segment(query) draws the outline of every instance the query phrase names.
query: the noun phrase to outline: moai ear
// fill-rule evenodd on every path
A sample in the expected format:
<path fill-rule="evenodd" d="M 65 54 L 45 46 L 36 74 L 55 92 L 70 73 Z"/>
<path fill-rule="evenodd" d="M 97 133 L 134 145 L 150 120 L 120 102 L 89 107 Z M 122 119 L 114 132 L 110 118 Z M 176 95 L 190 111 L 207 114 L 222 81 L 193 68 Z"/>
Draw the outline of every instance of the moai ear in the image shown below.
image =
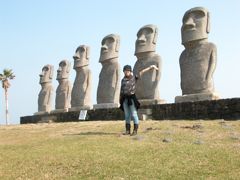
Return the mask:
<path fill-rule="evenodd" d="M 89 59 L 90 57 L 90 47 L 86 46 L 86 59 Z"/>
<path fill-rule="evenodd" d="M 211 13 L 207 12 L 207 23 L 206 32 L 209 33 L 210 31 L 210 14 Z"/>
<path fill-rule="evenodd" d="M 153 44 L 156 44 L 158 36 L 158 28 L 156 27 L 155 29 L 153 41 Z"/>
<path fill-rule="evenodd" d="M 54 66 L 50 65 L 49 64 L 49 69 L 50 73 L 49 74 L 49 78 L 52 79 L 53 77 L 54 70 Z"/>
<path fill-rule="evenodd" d="M 71 63 L 69 61 L 65 61 L 67 62 L 67 72 L 69 73 L 71 69 Z"/>
<path fill-rule="evenodd" d="M 120 44 L 120 37 L 117 37 L 116 40 L 116 47 L 115 51 L 118 52 L 119 52 Z"/>

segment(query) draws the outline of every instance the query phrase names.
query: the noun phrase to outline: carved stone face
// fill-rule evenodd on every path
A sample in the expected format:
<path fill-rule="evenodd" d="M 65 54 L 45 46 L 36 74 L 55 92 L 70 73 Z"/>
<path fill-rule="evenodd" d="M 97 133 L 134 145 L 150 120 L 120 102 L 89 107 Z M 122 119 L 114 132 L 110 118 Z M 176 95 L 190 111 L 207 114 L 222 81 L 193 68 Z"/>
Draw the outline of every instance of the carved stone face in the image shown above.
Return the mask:
<path fill-rule="evenodd" d="M 182 22 L 183 22 L 181 30 L 182 38 L 182 44 L 196 40 L 204 39 L 208 38 L 208 34 L 210 30 L 209 17 L 209 13 L 207 9 L 201 7 L 197 7 L 189 10 L 185 13 Z"/>
<path fill-rule="evenodd" d="M 138 32 L 137 35 L 137 39 L 135 45 L 135 54 L 141 53 L 144 52 L 154 52 L 156 49 L 156 44 L 158 32 L 157 26 L 153 25 L 145 25 L 147 26 L 143 26 Z"/>
<path fill-rule="evenodd" d="M 52 65 L 45 65 L 42 69 L 42 71 L 40 75 L 39 74 L 40 78 L 40 84 L 50 82 L 52 81 L 53 74 L 53 70 L 54 70 Z"/>
<path fill-rule="evenodd" d="M 59 63 L 59 67 L 57 71 L 57 80 L 63 79 L 67 79 L 69 76 L 70 69 L 71 65 L 69 61 L 65 60 L 64 60 Z"/>
<path fill-rule="evenodd" d="M 84 66 L 90 65 L 89 64 L 89 59 L 90 51 L 90 47 L 88 46 L 83 45 L 79 46 L 76 50 L 74 57 L 73 55 L 74 63 L 74 69 Z"/>
<path fill-rule="evenodd" d="M 100 56 L 100 58 L 99 62 L 102 62 L 109 59 L 116 58 L 118 57 L 119 48 L 120 42 L 120 38 L 119 36 L 114 34 L 111 34 L 103 38 L 101 45 L 102 44 Z"/>

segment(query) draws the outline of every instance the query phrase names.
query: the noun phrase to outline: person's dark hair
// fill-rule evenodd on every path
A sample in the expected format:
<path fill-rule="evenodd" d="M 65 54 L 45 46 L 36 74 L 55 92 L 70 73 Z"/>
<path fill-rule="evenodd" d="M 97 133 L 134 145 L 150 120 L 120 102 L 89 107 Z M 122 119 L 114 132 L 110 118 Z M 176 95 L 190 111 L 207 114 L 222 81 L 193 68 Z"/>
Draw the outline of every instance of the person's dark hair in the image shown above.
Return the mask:
<path fill-rule="evenodd" d="M 127 71 L 127 70 L 132 72 L 132 67 L 129 65 L 125 65 L 123 69 L 123 71 Z"/>

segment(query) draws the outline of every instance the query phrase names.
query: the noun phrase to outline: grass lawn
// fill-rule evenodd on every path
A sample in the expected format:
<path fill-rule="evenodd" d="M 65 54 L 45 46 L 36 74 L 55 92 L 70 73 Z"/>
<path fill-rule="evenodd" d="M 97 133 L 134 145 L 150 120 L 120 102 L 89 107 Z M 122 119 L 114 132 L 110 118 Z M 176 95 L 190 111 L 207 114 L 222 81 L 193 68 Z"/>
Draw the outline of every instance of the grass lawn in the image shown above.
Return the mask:
<path fill-rule="evenodd" d="M 0 179 L 117 179 L 191 179 L 240 179 L 240 121 L 225 121 L 220 120 L 216 121 L 141 121 L 139 133 L 136 137 L 124 136 L 121 134 L 124 130 L 124 122 L 90 122 L 24 125 L 0 126 Z"/>

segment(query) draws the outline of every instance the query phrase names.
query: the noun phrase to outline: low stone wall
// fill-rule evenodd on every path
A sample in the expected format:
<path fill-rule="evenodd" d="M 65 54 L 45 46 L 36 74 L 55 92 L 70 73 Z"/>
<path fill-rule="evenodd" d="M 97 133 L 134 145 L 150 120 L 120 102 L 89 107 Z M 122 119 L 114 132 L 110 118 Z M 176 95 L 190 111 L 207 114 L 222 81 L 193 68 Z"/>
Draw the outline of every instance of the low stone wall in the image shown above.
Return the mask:
<path fill-rule="evenodd" d="M 156 120 L 162 120 L 166 119 L 173 120 L 183 119 L 194 120 L 201 119 L 210 120 L 219 119 L 232 120 L 236 120 L 240 119 L 240 98 L 234 98 L 230 99 L 226 99 L 212 100 L 193 102 L 176 103 L 172 104 L 168 104 L 152 106 L 152 118 Z"/>
<path fill-rule="evenodd" d="M 206 101 L 190 102 L 167 104 L 163 104 L 146 106 L 142 106 L 139 111 L 139 115 L 141 119 L 165 120 L 165 119 L 172 120 L 179 120 L 183 119 L 192 120 L 202 119 L 209 120 L 219 119 L 232 120 L 236 120 L 240 119 L 240 98 L 234 98 L 230 99 L 225 99 Z M 37 115 L 21 117 L 20 122 L 22 124 L 30 123 L 53 122 L 73 122 L 79 121 L 79 117 L 80 111 L 76 112 L 70 112 L 46 115 Z M 120 120 L 124 120 L 124 113 L 120 109 L 116 108 L 111 109 L 104 109 L 88 110 L 86 121 L 96 121 Z"/>
<path fill-rule="evenodd" d="M 68 112 L 53 114 L 38 115 L 26 116 L 20 118 L 20 124 L 35 123 L 54 122 L 77 122 L 82 120 L 79 120 L 79 116 L 80 112 L 78 111 L 74 111 L 76 112 Z M 118 108 L 114 108 L 112 109 L 104 109 L 88 110 L 87 113 L 86 120 L 84 121 L 97 121 L 118 120 L 124 120 L 124 116 L 123 112 L 119 109 Z"/>

